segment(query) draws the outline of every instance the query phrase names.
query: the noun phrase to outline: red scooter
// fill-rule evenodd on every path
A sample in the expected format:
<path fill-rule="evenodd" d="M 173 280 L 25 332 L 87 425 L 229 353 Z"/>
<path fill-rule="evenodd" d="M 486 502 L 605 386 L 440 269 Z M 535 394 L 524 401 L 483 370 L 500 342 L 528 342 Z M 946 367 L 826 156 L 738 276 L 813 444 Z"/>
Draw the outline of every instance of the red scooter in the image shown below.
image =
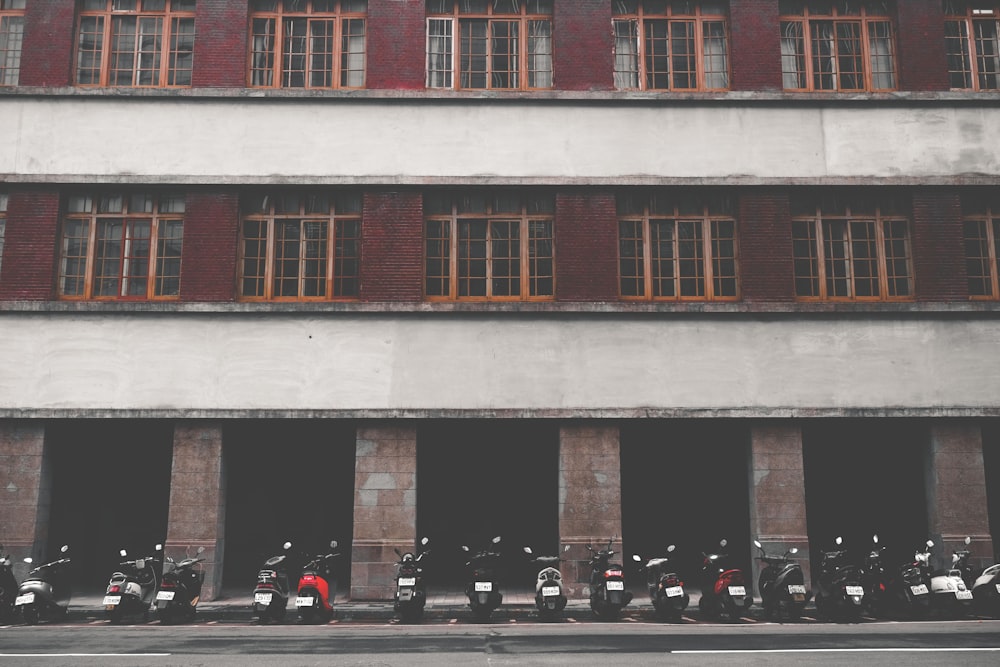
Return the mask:
<path fill-rule="evenodd" d="M 300 575 L 295 603 L 301 621 L 305 623 L 330 620 L 333 616 L 333 601 L 336 591 L 336 584 L 332 573 L 334 559 L 340 556 L 339 552 L 334 551 L 330 553 L 316 555 L 310 561 L 306 563 Z M 330 548 L 336 550 L 339 543 L 335 540 L 330 543 Z"/>

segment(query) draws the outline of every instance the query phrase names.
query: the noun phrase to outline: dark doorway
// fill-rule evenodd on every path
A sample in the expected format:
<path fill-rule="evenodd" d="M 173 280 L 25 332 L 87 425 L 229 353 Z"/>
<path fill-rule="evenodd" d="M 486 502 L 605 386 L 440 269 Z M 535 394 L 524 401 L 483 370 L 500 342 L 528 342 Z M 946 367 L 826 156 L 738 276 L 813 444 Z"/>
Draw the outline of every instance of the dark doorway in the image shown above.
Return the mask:
<path fill-rule="evenodd" d="M 502 536 L 501 551 L 505 556 L 505 574 L 511 582 L 524 580 L 530 587 L 529 566 L 522 550 L 525 545 L 531 546 L 535 553 L 556 554 L 558 547 L 558 426 L 547 421 L 444 421 L 421 425 L 418 430 L 417 483 L 417 535 L 430 537 L 432 552 L 427 568 L 428 582 L 454 584 L 465 581 L 463 544 L 475 549 L 485 545 L 494 535 Z"/>
<path fill-rule="evenodd" d="M 904 420 L 819 420 L 806 422 L 803 428 L 803 450 L 808 526 L 812 572 L 818 576 L 821 551 L 834 549 L 836 536 L 844 537 L 844 545 L 859 563 L 870 548 L 873 534 L 879 534 L 880 544 L 886 546 L 885 563 L 898 563 L 912 556 L 916 548 L 926 541 L 928 526 L 925 481 L 925 464 L 929 443 L 928 429 L 919 422 Z"/>
<path fill-rule="evenodd" d="M 294 555 L 319 553 L 328 548 L 330 540 L 338 540 L 342 555 L 336 571 L 338 587 L 342 591 L 348 586 L 353 519 L 356 431 L 354 423 L 321 420 L 242 420 L 225 425 L 223 435 L 227 485 L 225 545 L 223 587 L 251 591 L 258 570 L 266 558 L 282 552 L 282 543 L 292 541 Z"/>
<path fill-rule="evenodd" d="M 630 564 L 632 554 L 637 553 L 645 558 L 666 556 L 669 544 L 676 545 L 674 562 L 680 574 L 693 582 L 702 565 L 702 552 L 719 553 L 719 541 L 726 538 L 730 563 L 749 572 L 750 560 L 748 466 L 749 436 L 747 427 L 736 422 L 692 420 L 639 420 L 623 424 L 621 431 L 622 516 L 625 558 Z"/>
<path fill-rule="evenodd" d="M 48 553 L 37 557 L 47 560 L 55 558 L 61 545 L 68 544 L 74 569 L 75 587 L 80 592 L 91 593 L 103 591 L 120 561 L 119 550 L 124 548 L 131 556 L 152 554 L 156 544 L 166 540 L 173 447 L 173 421 L 96 419 L 92 420 L 63 420 L 50 422 L 46 430 L 52 474 L 52 496 Z"/>

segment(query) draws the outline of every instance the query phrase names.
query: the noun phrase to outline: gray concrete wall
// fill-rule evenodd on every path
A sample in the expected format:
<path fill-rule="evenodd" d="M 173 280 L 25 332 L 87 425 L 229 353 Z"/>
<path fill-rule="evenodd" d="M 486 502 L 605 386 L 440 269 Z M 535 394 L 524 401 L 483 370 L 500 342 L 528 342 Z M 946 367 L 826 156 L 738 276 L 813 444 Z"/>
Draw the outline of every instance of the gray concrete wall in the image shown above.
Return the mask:
<path fill-rule="evenodd" d="M 567 96 L 544 100 L 392 97 L 359 94 L 348 98 L 207 97 L 150 95 L 96 96 L 79 94 L 38 96 L 21 94 L 0 97 L 0 177 L 12 181 L 38 182 L 317 183 L 670 183 L 713 182 L 729 184 L 786 181 L 829 183 L 909 182 L 948 183 L 976 177 L 996 183 L 1000 176 L 1000 114 L 992 97 L 980 106 L 960 97 L 932 100 L 897 96 L 886 100 L 819 102 L 785 96 L 770 100 L 734 95 L 717 99 L 586 99 Z"/>
<path fill-rule="evenodd" d="M 93 415 L 128 416 L 425 416 L 459 414 L 485 416 L 740 416 L 887 415 L 963 416 L 996 415 L 1000 409 L 1000 323 L 996 319 L 904 314 L 874 317 L 744 316 L 642 316 L 587 314 L 470 314 L 284 313 L 83 313 L 0 311 L 4 343 L 0 348 L 0 417 Z"/>

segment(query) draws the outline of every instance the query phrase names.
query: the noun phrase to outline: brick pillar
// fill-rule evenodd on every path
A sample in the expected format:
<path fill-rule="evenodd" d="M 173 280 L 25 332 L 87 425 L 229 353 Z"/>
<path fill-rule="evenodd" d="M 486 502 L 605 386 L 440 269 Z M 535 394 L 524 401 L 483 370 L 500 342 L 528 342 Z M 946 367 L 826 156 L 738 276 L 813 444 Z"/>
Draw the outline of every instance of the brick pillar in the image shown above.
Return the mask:
<path fill-rule="evenodd" d="M 560 301 L 619 301 L 619 294 L 617 258 L 618 254 L 618 232 L 615 197 L 612 193 L 591 191 L 585 194 L 576 192 L 556 194 L 555 228 L 556 278 L 556 298 Z"/>
<path fill-rule="evenodd" d="M 224 192 L 200 192 L 187 194 L 185 204 L 183 245 L 180 288 L 182 301 L 230 302 L 236 299 L 237 258 L 240 254 L 238 246 L 239 230 L 239 205 L 238 196 L 234 191 Z"/>
<path fill-rule="evenodd" d="M 620 449 L 619 428 L 611 426 L 571 425 L 560 428 L 559 479 L 559 529 L 561 549 L 569 545 L 561 569 L 570 599 L 589 597 L 590 555 L 585 546 L 591 543 L 596 550 L 601 544 L 606 545 L 609 538 L 617 537 L 614 548 L 620 554 L 625 554 L 622 542 Z"/>
<path fill-rule="evenodd" d="M 14 574 L 19 581 L 30 569 L 20 561 L 30 555 L 38 562 L 51 555 L 48 540 L 51 494 L 51 477 L 49 457 L 45 445 L 45 428 L 43 422 L 23 420 L 0 420 L 0 493 L 3 501 L 0 505 L 0 543 L 4 548 L 3 556 L 9 553 L 14 561 Z"/>
<path fill-rule="evenodd" d="M 897 3 L 897 47 L 896 66 L 899 73 L 898 89 L 908 91 L 944 91 L 949 89 L 950 85 L 945 48 L 945 24 L 942 3 L 938 0 L 908 0 Z"/>
<path fill-rule="evenodd" d="M 57 234 L 59 215 L 59 193 L 54 191 L 13 191 L 9 198 L 5 232 L 4 256 L 0 276 L 0 300 L 48 300 L 53 299 L 56 269 Z"/>
<path fill-rule="evenodd" d="M 556 2 L 553 19 L 553 87 L 557 90 L 611 90 L 614 86 L 614 43 L 612 29 L 612 3 L 602 0 L 573 0 L 572 3 Z"/>
<path fill-rule="evenodd" d="M 920 187 L 913 192 L 912 199 L 913 226 L 912 231 L 914 290 L 917 299 L 924 301 L 964 301 L 968 299 L 968 279 L 964 240 L 961 195 L 953 188 L 936 188 Z"/>
<path fill-rule="evenodd" d="M 781 55 L 778 2 L 755 0 L 730 0 L 730 28 L 732 44 L 730 48 L 732 76 L 731 90 L 774 91 L 782 89 Z"/>
<path fill-rule="evenodd" d="M 751 427 L 750 478 L 749 487 L 750 499 L 751 556 L 753 564 L 753 582 L 755 590 L 761 567 L 757 549 L 752 544 L 752 539 L 759 540 L 768 554 L 780 555 L 793 546 L 801 550 L 795 555 L 802 567 L 806 583 L 810 580 L 809 551 L 806 515 L 805 488 L 801 427 L 786 423 L 755 424 Z"/>
<path fill-rule="evenodd" d="M 741 295 L 744 301 L 791 301 L 795 300 L 793 250 L 791 236 L 791 216 L 788 190 L 783 188 L 751 188 L 740 191 L 738 205 Z"/>
<path fill-rule="evenodd" d="M 395 550 L 413 550 L 416 539 L 416 496 L 417 436 L 415 427 L 390 425 L 383 423 L 358 428 L 356 449 L 354 521 L 351 572 L 351 599 L 368 600 L 388 600 L 393 598 Z"/>
<path fill-rule="evenodd" d="M 935 546 L 933 552 L 936 564 L 950 563 L 952 550 L 963 548 L 965 536 L 971 537 L 972 564 L 981 567 L 992 564 L 992 541 L 989 528 L 985 470 L 983 459 L 983 440 L 980 425 L 970 421 L 941 421 L 934 422 L 930 429 L 930 439 L 926 465 L 926 494 L 928 506 L 928 529 Z"/>
<path fill-rule="evenodd" d="M 249 24 L 248 2 L 244 0 L 199 0 L 196 4 L 195 24 L 197 33 L 194 44 L 192 82 L 192 87 L 232 87 L 241 88 L 247 85 L 247 63 Z"/>
<path fill-rule="evenodd" d="M 25 6 L 25 20 L 21 67 L 19 75 L 19 86 L 45 86 L 56 87 L 72 85 L 73 77 L 72 66 L 76 39 L 75 0 L 28 1 Z"/>
<path fill-rule="evenodd" d="M 420 301 L 423 296 L 423 202 L 421 194 L 417 192 L 369 192 L 364 195 L 363 211 L 362 258 L 360 281 L 360 297 L 362 301 Z"/>
<path fill-rule="evenodd" d="M 209 601 L 218 597 L 221 589 L 225 531 L 226 483 L 223 459 L 222 425 L 217 421 L 177 421 L 174 430 L 173 456 L 167 534 L 165 548 L 166 554 L 175 559 L 183 558 L 187 554 L 194 556 L 198 547 L 206 548 L 201 556 L 205 579 L 202 591 L 202 600 Z"/>
<path fill-rule="evenodd" d="M 367 55 L 366 89 L 421 89 L 425 87 L 426 38 L 425 29 L 425 2 L 416 0 L 369 0 L 366 26 L 368 42 Z"/>

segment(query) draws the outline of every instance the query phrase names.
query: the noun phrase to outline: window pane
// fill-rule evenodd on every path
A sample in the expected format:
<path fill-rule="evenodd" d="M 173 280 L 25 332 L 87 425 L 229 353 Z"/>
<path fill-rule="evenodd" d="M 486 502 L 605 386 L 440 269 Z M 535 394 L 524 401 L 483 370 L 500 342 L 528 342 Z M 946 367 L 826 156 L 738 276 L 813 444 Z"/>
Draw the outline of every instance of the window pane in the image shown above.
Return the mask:
<path fill-rule="evenodd" d="M 487 293 L 487 222 L 482 220 L 459 220 L 458 227 L 459 236 L 458 241 L 458 296 L 463 297 L 485 297 Z"/>

